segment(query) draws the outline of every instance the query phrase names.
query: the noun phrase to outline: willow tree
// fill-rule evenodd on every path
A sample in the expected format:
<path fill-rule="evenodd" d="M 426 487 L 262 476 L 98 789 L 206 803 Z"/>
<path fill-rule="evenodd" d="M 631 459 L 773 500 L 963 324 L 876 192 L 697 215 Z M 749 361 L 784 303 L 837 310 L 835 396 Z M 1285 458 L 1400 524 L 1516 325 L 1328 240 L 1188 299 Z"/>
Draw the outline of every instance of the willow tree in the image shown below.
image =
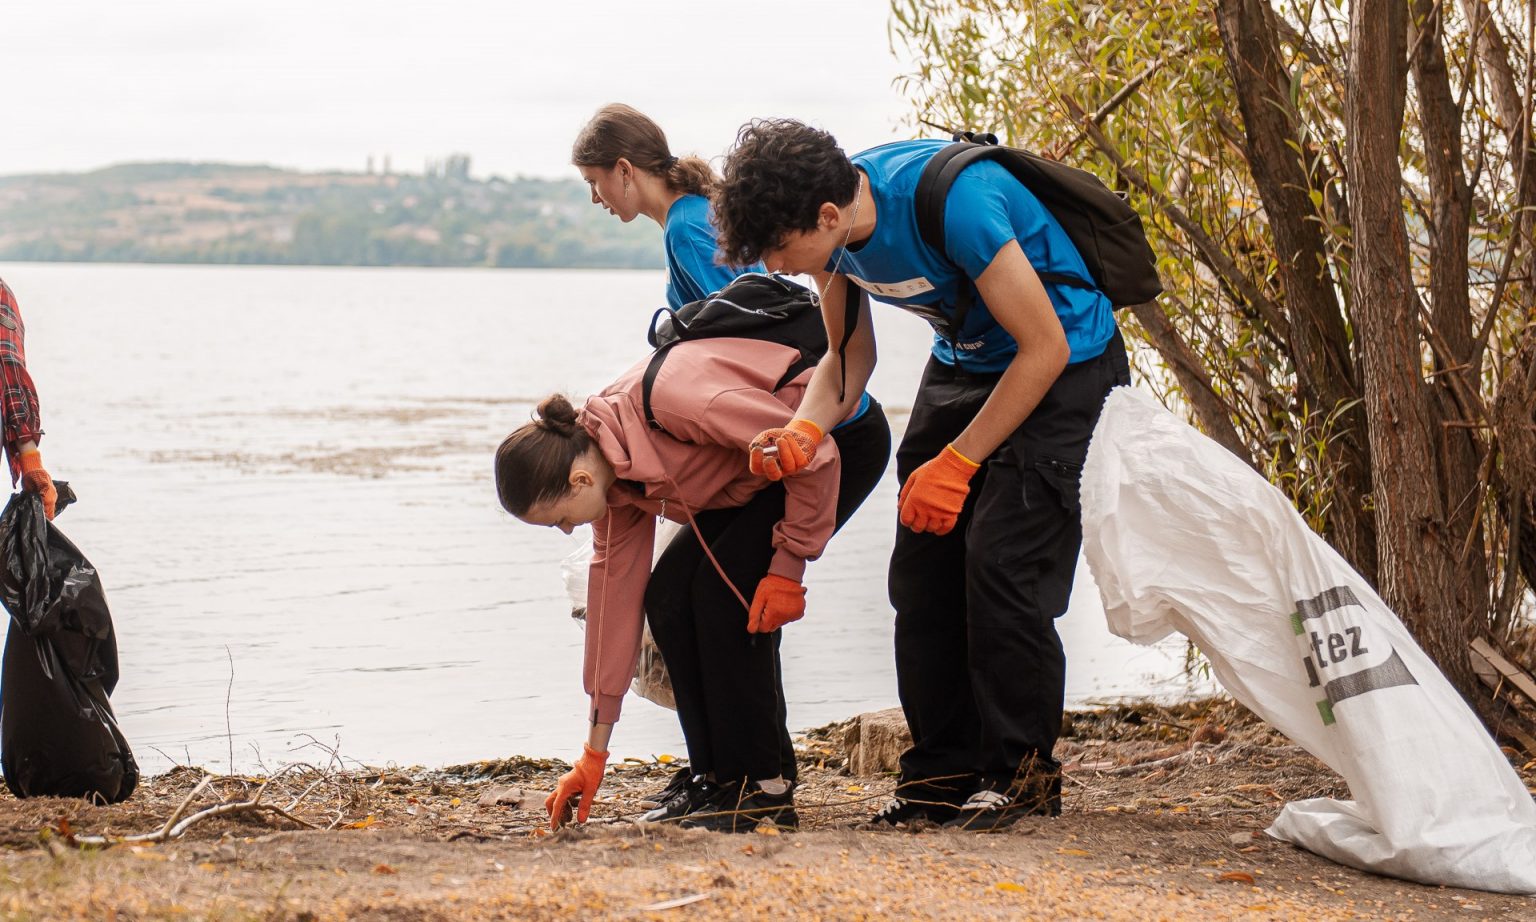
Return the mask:
<path fill-rule="evenodd" d="M 1286 490 L 1311 525 L 1380 591 L 1465 695 L 1476 685 L 1465 650 L 1475 634 L 1501 635 L 1529 617 L 1527 590 L 1536 583 L 1536 255 L 1531 236 L 1536 170 L 1531 128 L 1533 21 L 1522 3 L 1487 0 L 893 0 L 892 32 L 916 62 L 905 82 L 918 124 L 991 129 L 1012 142 L 1089 168 L 1131 197 L 1149 228 L 1167 291 L 1160 301 L 1132 309 L 1142 378 L 1210 435 Z"/>

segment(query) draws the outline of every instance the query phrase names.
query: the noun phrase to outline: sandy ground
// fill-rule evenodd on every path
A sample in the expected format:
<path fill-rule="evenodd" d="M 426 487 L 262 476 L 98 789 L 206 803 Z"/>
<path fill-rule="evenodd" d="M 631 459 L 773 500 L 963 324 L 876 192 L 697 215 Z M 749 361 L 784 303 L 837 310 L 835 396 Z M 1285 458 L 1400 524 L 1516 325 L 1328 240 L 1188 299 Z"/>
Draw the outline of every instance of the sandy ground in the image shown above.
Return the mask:
<path fill-rule="evenodd" d="M 1536 899 L 1423 886 L 1352 871 L 1269 838 L 1261 832 L 1287 799 L 1346 794 L 1338 777 L 1228 701 L 1166 709 L 1138 706 L 1072 714 L 1058 755 L 1068 767 L 1063 816 L 1031 818 L 997 834 L 871 828 L 864 824 L 895 783 L 844 774 L 835 727 L 809 732 L 802 740 L 801 831 L 732 835 L 635 825 L 631 819 L 678 765 L 632 762 L 614 766 L 588 825 L 548 833 L 540 804 L 564 764 L 516 757 L 439 770 L 360 769 L 340 763 L 288 767 L 269 778 L 217 778 L 187 804 L 185 813 L 251 798 L 266 780 L 260 801 L 289 814 L 246 810 L 196 821 L 177 840 L 159 844 L 87 845 L 90 835 L 120 836 L 160 829 L 205 776 L 186 767 L 147 781 L 127 803 L 104 808 L 66 799 L 0 800 L 0 915 L 7 919 L 431 920 L 532 919 L 1368 919 L 1536 919 Z M 1536 762 L 1515 760 L 1529 786 L 1536 787 Z"/>

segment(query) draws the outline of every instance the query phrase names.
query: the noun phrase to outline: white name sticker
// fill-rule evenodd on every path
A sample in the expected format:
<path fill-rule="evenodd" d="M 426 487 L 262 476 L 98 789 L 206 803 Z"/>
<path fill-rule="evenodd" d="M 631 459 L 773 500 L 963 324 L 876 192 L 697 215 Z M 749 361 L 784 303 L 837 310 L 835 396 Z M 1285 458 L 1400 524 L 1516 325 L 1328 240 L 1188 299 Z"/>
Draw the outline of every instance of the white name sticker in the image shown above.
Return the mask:
<path fill-rule="evenodd" d="M 848 278 L 857 285 L 876 297 L 896 299 L 906 299 L 934 291 L 936 287 L 923 276 L 903 281 L 886 283 L 868 281 L 849 274 Z"/>

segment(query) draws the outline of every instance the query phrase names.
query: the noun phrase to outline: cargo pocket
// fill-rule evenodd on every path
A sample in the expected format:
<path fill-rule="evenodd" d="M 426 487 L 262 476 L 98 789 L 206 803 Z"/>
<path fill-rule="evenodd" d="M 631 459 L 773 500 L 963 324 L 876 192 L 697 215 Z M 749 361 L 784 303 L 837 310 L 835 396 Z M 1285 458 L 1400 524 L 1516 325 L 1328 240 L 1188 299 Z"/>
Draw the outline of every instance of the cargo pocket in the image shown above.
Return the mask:
<path fill-rule="evenodd" d="M 1046 526 L 1054 537 L 1047 547 L 1042 548 L 1036 563 L 1038 569 L 1034 588 L 1035 598 L 1042 614 L 1056 618 L 1067 612 L 1081 540 L 1080 482 L 1082 467 L 1080 462 L 1041 457 L 1037 459 L 1034 466 L 1045 491 L 1051 495 L 1047 503 L 1056 504 L 1055 522 Z"/>
<path fill-rule="evenodd" d="M 1082 466 L 1080 462 L 1067 461 L 1049 458 L 1040 458 L 1035 463 L 1035 469 L 1042 479 L 1048 492 L 1053 494 L 1052 498 L 1064 509 L 1074 515 L 1080 515 L 1079 495 Z"/>

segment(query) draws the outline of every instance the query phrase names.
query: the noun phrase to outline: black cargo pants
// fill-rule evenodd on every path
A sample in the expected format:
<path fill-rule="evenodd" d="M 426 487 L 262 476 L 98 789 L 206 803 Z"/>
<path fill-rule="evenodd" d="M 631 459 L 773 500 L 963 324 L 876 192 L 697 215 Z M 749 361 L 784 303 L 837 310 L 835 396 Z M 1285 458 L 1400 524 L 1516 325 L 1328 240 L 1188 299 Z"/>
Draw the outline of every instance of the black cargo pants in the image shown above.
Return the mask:
<path fill-rule="evenodd" d="M 720 782 L 796 777 L 795 755 L 788 730 L 779 654 L 782 631 L 766 635 L 747 633 L 748 614 L 703 552 L 693 530 L 686 527 L 675 536 L 654 567 L 644 598 L 648 623 L 670 677 L 692 771 L 713 773 Z M 782 484 L 769 484 L 741 507 L 700 511 L 694 519 L 720 565 L 749 603 L 773 556 L 772 530 L 785 516 L 785 492 Z M 887 467 L 891 443 L 889 424 L 882 408 L 875 400 L 862 417 L 831 432 L 841 463 L 835 522 L 839 530 L 872 490 Z M 836 617 L 832 612 L 809 610 L 809 617 Z"/>
<path fill-rule="evenodd" d="M 960 803 L 978 788 L 1006 789 L 1023 764 L 1056 770 L 1052 754 L 1063 714 L 1066 658 L 1053 622 L 1067 607 L 1082 537 L 1078 495 L 1079 479 L 1089 440 L 1109 389 L 1129 382 L 1128 359 L 1118 331 L 1101 356 L 1067 366 L 1031 415 L 984 463 L 975 476 L 958 524 L 948 535 L 917 534 L 899 525 L 889 572 L 889 594 L 896 612 L 895 645 L 899 696 L 915 742 L 902 758 L 902 797 Z M 1001 375 L 973 375 L 930 359 L 896 458 L 902 484 L 915 468 L 937 455 L 973 420 Z"/>

